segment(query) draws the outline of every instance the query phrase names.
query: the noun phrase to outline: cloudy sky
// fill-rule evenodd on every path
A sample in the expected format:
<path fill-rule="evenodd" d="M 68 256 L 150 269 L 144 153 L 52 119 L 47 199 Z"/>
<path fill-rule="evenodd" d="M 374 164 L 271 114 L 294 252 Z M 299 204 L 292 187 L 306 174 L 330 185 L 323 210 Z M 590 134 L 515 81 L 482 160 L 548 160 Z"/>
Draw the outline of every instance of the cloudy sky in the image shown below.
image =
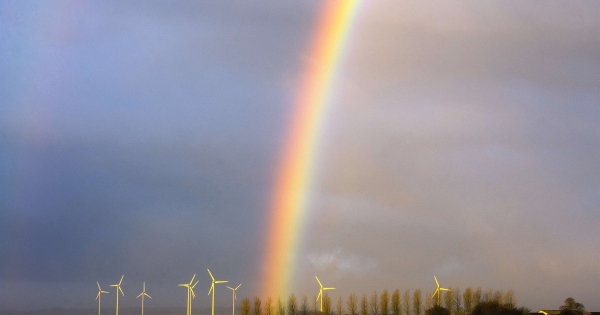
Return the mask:
<path fill-rule="evenodd" d="M 154 306 L 184 306 L 186 293 L 176 286 L 198 272 L 197 307 L 209 307 L 207 268 L 233 284 L 243 283 L 237 295 L 250 298 L 259 293 L 269 209 L 281 151 L 304 67 L 312 60 L 308 50 L 322 1 L 264 1 L 242 2 L 210 1 L 40 1 L 1 1 L 0 6 L 0 307 L 18 309 L 57 307 L 95 308 L 96 280 L 106 289 L 124 274 L 122 306 L 134 306 L 144 280 Z M 345 47 L 319 143 L 316 164 L 294 288 L 296 295 L 314 296 L 319 288 L 312 276 L 319 275 L 325 285 L 338 287 L 332 297 L 394 289 L 434 291 L 434 274 L 444 287 L 514 290 L 518 304 L 536 310 L 557 308 L 570 295 L 593 311 L 600 311 L 600 89 L 600 2 L 426 2 L 374 1 L 361 4 Z M 224 287 L 217 289 L 218 305 L 228 305 L 231 293 Z M 103 305 L 114 307 L 113 298 L 105 298 Z"/>

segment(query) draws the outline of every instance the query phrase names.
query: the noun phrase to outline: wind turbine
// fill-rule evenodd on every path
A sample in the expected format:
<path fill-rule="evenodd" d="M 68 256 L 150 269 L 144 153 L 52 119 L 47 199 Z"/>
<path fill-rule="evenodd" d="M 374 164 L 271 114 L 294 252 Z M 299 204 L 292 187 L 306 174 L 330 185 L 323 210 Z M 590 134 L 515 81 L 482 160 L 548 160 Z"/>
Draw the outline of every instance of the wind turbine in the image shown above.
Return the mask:
<path fill-rule="evenodd" d="M 446 288 L 444 288 L 440 287 L 439 283 L 436 277 L 434 275 L 434 278 L 436 282 L 437 288 L 431 298 L 433 299 L 437 293 L 438 299 L 437 304 L 439 307 L 440 303 L 440 299 L 441 291 L 451 291 L 450 289 Z"/>
<path fill-rule="evenodd" d="M 241 286 L 241 282 L 235 289 L 231 287 L 227 286 L 231 291 L 232 289 L 232 296 L 233 294 L 232 301 L 232 315 L 235 315 L 235 306 L 236 294 L 236 290 Z"/>
<path fill-rule="evenodd" d="M 207 270 L 209 274 L 212 279 L 212 282 L 211 287 L 208 293 L 208 295 L 210 295 L 212 290 L 212 313 L 210 314 L 214 315 L 214 304 L 215 288 L 215 284 L 228 282 L 229 281 L 221 280 L 216 281 L 209 269 L 207 267 Z"/>
<path fill-rule="evenodd" d="M 194 274 L 189 284 L 179 284 L 179 286 L 187 287 L 188 288 L 187 301 L 187 310 L 186 315 L 191 315 L 192 307 L 192 303 L 191 299 L 195 298 L 195 293 L 193 292 L 193 288 L 195 287 L 198 282 L 197 280 L 192 286 L 193 281 L 195 278 L 196 274 Z"/>
<path fill-rule="evenodd" d="M 315 277 L 318 282 L 320 286 L 319 296 L 318 294 L 317 299 L 317 300 L 321 299 L 320 304 L 320 312 L 323 312 L 323 291 L 326 290 L 333 290 L 336 288 L 324 288 L 317 276 L 315 276 Z"/>
<path fill-rule="evenodd" d="M 100 315 L 101 296 L 102 293 L 110 293 L 106 291 L 102 291 L 98 282 L 97 281 L 98 288 L 99 290 L 97 295 L 96 298 L 97 299 L 99 304 L 98 309 L 99 307 L 98 314 L 99 315 Z"/>
<path fill-rule="evenodd" d="M 142 315 L 144 314 L 144 297 L 146 296 L 150 298 L 152 297 L 148 295 L 145 291 L 145 282 L 143 282 L 143 289 L 142 293 L 135 298 L 137 298 L 141 297 L 142 299 Z"/>
<path fill-rule="evenodd" d="M 116 315 L 118 315 L 118 303 L 119 299 L 118 296 L 119 290 L 124 297 L 124 294 L 120 286 L 123 280 L 124 275 L 123 275 L 118 284 L 109 285 L 112 287 L 116 287 Z"/>

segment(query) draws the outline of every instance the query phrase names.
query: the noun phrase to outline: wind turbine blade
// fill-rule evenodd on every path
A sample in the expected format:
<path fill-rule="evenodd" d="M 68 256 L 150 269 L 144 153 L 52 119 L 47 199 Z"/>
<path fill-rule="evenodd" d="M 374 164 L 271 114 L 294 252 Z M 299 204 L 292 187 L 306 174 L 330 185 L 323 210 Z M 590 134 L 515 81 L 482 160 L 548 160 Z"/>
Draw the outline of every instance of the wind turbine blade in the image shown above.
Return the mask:
<path fill-rule="evenodd" d="M 316 275 L 315 277 L 319 284 L 321 288 L 323 287 L 320 281 Z"/>
<path fill-rule="evenodd" d="M 145 294 L 143 292 L 139 294 L 136 298 L 138 298 L 143 295 Z"/>
<path fill-rule="evenodd" d="M 195 294 L 193 290 L 193 287 L 190 287 L 188 286 L 189 289 L 194 298 L 195 298 Z"/>
<path fill-rule="evenodd" d="M 143 282 L 143 292 L 145 292 L 145 282 Z"/>
<path fill-rule="evenodd" d="M 123 274 L 122 277 L 119 282 L 118 285 L 120 286 L 123 280 L 124 276 Z"/>
<path fill-rule="evenodd" d="M 100 293 L 110 293 L 107 291 L 100 291 Z"/>
<path fill-rule="evenodd" d="M 98 288 L 100 292 L 101 290 L 99 283 L 97 282 Z"/>
<path fill-rule="evenodd" d="M 100 296 L 101 292 L 98 292 L 97 296 L 96 297 L 96 301 Z"/>
<path fill-rule="evenodd" d="M 440 290 L 445 291 L 449 291 L 449 289 L 445 288 L 440 288 Z"/>
<path fill-rule="evenodd" d="M 152 299 L 151 296 L 150 296 L 146 293 L 144 293 L 144 295 L 150 298 L 151 299 Z"/>
<path fill-rule="evenodd" d="M 236 290 L 235 289 L 228 286 L 225 286 L 228 288 L 232 290 Z"/>
<path fill-rule="evenodd" d="M 117 287 L 120 285 L 116 284 L 113 284 L 109 286 L 113 287 Z"/>
<path fill-rule="evenodd" d="M 119 285 L 118 290 L 121 292 L 122 296 L 124 296 L 124 295 L 123 291 Z"/>
<path fill-rule="evenodd" d="M 213 283 L 210 288 L 209 292 L 208 293 L 209 296 L 212 291 L 214 287 L 214 283 Z"/>
<path fill-rule="evenodd" d="M 192 289 L 197 285 L 199 281 L 197 281 L 194 283 L 195 284 L 191 286 Z"/>
<path fill-rule="evenodd" d="M 323 290 L 333 290 L 336 288 L 323 288 Z"/>
<path fill-rule="evenodd" d="M 187 284 L 180 284 L 177 286 L 189 287 L 189 285 Z"/>
<path fill-rule="evenodd" d="M 192 284 L 194 279 L 195 279 L 196 274 L 194 274 L 192 279 L 191 280 L 189 284 L 191 285 Z"/>
<path fill-rule="evenodd" d="M 241 282 L 235 289 L 236 290 L 241 286 Z"/>
<path fill-rule="evenodd" d="M 438 294 L 438 290 L 436 288 L 436 290 L 432 296 L 431 298 L 433 299 L 435 296 L 437 292 Z"/>
<path fill-rule="evenodd" d="M 434 278 L 436 282 L 437 287 L 439 288 L 440 286 L 436 277 L 435 276 L 434 274 Z"/>
<path fill-rule="evenodd" d="M 209 274 L 212 279 L 212 280 L 214 283 L 215 279 L 209 269 L 207 267 L 207 270 Z"/>
<path fill-rule="evenodd" d="M 322 294 L 322 291 L 320 291 L 317 297 L 316 301 L 318 301 Z"/>
<path fill-rule="evenodd" d="M 220 281 L 215 281 L 215 283 L 226 283 L 229 281 L 222 280 L 218 280 Z"/>

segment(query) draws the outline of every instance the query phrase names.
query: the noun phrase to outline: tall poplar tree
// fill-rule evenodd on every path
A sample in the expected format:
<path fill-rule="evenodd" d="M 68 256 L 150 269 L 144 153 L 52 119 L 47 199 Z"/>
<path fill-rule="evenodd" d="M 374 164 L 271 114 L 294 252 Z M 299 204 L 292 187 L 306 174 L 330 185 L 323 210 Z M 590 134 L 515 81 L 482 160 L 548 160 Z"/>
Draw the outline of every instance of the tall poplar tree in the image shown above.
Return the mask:
<path fill-rule="evenodd" d="M 379 311 L 379 302 L 378 295 L 377 291 L 374 291 L 371 297 L 370 304 L 369 303 L 370 311 L 370 315 L 380 315 Z"/>
<path fill-rule="evenodd" d="M 358 305 L 357 296 L 353 293 L 349 295 L 347 302 L 348 315 L 358 315 Z"/>
<path fill-rule="evenodd" d="M 406 290 L 403 295 L 403 300 L 404 306 L 403 310 L 405 315 L 411 315 L 411 307 L 410 303 L 411 299 L 410 294 L 410 290 Z"/>
<path fill-rule="evenodd" d="M 473 302 L 473 293 L 471 288 L 469 287 L 464 291 L 463 295 L 464 309 L 465 314 L 471 314 L 474 305 Z"/>
<path fill-rule="evenodd" d="M 400 292 L 397 288 L 393 293 L 392 295 L 391 304 L 392 314 L 395 315 L 401 315 L 401 309 Z"/>
<path fill-rule="evenodd" d="M 254 297 L 253 311 L 253 315 L 262 315 L 261 300 L 261 299 L 257 296 Z"/>
<path fill-rule="evenodd" d="M 388 291 L 384 289 L 380 297 L 380 314 L 383 315 L 389 315 L 389 298 Z"/>
<path fill-rule="evenodd" d="M 287 306 L 287 315 L 297 315 L 298 308 L 297 305 L 297 301 L 295 296 L 293 293 L 289 296 Z"/>
<path fill-rule="evenodd" d="M 364 292 L 361 298 L 361 315 L 369 315 L 369 305 L 367 297 L 365 293 Z"/>
<path fill-rule="evenodd" d="M 413 311 L 414 315 L 421 315 L 422 313 L 422 298 L 420 289 L 416 289 L 413 293 Z"/>
<path fill-rule="evenodd" d="M 245 298 L 242 300 L 240 314 L 243 315 L 250 315 L 250 308 L 251 310 L 250 302 L 249 298 Z"/>

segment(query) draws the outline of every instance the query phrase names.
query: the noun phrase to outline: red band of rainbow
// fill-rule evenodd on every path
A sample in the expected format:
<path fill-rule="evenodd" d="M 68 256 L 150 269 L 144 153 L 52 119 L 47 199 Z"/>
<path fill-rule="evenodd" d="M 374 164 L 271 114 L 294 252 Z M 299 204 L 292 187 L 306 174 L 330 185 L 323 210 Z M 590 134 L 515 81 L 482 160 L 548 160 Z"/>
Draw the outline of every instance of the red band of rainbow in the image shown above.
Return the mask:
<path fill-rule="evenodd" d="M 295 102 L 292 120 L 280 159 L 270 213 L 267 236 L 267 249 L 264 263 L 262 295 L 266 297 L 286 296 L 290 292 L 298 258 L 299 236 L 304 220 L 303 213 L 306 209 L 306 196 L 313 167 L 319 132 L 329 100 L 331 87 L 341 58 L 341 54 L 354 17 L 358 8 L 359 0 L 326 0 L 308 50 L 308 55 L 312 62 L 308 62 L 306 68 L 302 73 L 299 91 Z"/>

